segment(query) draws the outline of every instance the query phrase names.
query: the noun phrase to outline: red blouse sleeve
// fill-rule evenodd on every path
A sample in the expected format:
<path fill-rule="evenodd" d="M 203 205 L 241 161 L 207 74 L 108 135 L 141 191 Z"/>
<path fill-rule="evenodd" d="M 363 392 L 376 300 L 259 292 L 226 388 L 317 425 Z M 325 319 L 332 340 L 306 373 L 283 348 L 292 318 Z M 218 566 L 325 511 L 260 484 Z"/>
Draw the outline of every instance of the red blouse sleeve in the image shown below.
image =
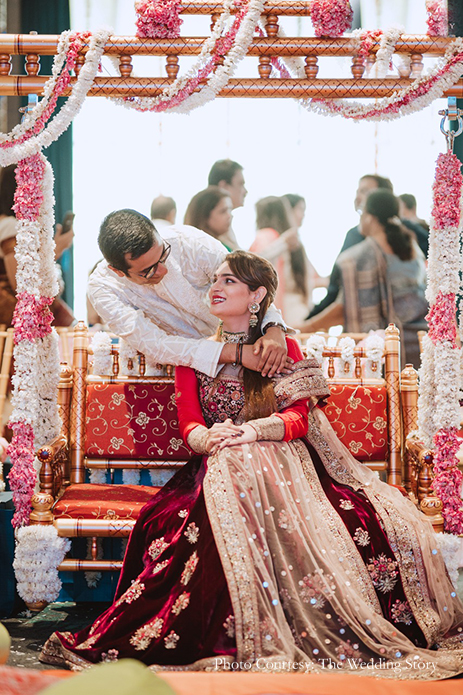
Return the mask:
<path fill-rule="evenodd" d="M 297 401 L 287 408 L 276 414 L 284 421 L 285 429 L 284 441 L 288 441 L 299 438 L 307 434 L 308 426 L 308 418 L 309 408 L 308 401 L 306 399 Z M 286 339 L 288 350 L 288 357 L 292 358 L 295 363 L 305 358 L 298 342 L 294 338 L 288 337 Z"/>
<path fill-rule="evenodd" d="M 194 370 L 188 367 L 180 366 L 175 367 L 175 388 L 176 402 L 178 413 L 179 427 L 182 438 L 186 443 L 189 433 L 199 425 L 206 425 L 202 412 L 199 397 L 199 384 Z"/>

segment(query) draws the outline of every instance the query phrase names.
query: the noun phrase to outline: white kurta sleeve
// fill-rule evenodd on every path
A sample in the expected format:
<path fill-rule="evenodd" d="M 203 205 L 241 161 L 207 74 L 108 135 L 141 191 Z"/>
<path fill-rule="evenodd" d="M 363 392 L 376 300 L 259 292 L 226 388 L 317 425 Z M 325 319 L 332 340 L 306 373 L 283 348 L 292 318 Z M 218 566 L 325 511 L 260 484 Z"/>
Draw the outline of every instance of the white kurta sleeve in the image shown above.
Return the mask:
<path fill-rule="evenodd" d="M 88 287 L 88 296 L 91 303 L 104 323 L 108 326 L 109 330 L 127 341 L 132 348 L 140 351 L 157 363 L 188 366 L 214 377 L 217 373 L 218 363 L 223 344 L 205 339 L 188 338 L 177 335 L 170 335 L 157 326 L 141 309 L 137 309 L 124 299 L 123 295 L 105 282 L 99 274 L 92 274 Z"/>

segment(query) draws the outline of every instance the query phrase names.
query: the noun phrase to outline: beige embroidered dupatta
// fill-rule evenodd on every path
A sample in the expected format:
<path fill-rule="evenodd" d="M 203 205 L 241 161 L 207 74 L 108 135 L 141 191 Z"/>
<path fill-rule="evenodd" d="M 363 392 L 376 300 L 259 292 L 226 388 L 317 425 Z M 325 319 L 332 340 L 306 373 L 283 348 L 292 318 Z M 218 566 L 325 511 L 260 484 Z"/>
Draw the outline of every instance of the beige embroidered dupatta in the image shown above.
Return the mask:
<path fill-rule="evenodd" d="M 315 408 L 310 417 L 308 437 L 332 479 L 366 493 L 385 529 L 399 566 L 405 593 L 416 620 L 431 647 L 439 647 L 438 651 L 418 648 L 391 623 L 383 618 L 372 580 L 356 546 L 336 510 L 326 497 L 305 443 L 299 439 L 290 443 L 267 441 L 230 447 L 209 458 L 208 470 L 204 483 L 204 494 L 211 524 L 227 580 L 234 610 L 238 660 L 242 668 L 282 670 L 353 672 L 358 675 L 410 679 L 443 679 L 463 672 L 463 609 L 449 580 L 430 524 L 398 490 L 380 482 L 375 474 L 357 462 L 337 438 L 323 413 Z M 458 623 L 461 627 L 450 640 L 443 637 Z M 300 373 L 296 399 L 301 397 Z"/>

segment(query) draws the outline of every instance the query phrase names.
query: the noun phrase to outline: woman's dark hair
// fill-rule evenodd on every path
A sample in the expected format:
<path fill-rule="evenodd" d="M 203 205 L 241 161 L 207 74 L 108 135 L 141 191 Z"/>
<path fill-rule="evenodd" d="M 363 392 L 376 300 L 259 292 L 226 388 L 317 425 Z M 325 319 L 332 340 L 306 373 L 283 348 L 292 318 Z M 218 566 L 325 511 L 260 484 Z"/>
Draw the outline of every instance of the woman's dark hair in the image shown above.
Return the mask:
<path fill-rule="evenodd" d="M 257 315 L 258 321 L 257 325 L 249 330 L 249 344 L 253 344 L 261 335 L 262 320 L 275 296 L 278 284 L 278 275 L 270 262 L 254 254 L 240 250 L 227 254 L 224 262 L 228 264 L 231 271 L 239 280 L 247 285 L 252 292 L 263 286 L 267 290 L 267 294 L 260 303 L 260 308 Z M 245 419 L 249 420 L 268 416 L 277 410 L 275 395 L 272 381 L 268 377 L 264 377 L 258 372 L 243 367 L 243 373 L 245 400 Z"/>
<path fill-rule="evenodd" d="M 273 228 L 281 235 L 293 226 L 291 219 L 291 209 L 292 205 L 289 200 L 288 196 L 279 197 L 275 196 L 269 196 L 256 202 L 256 223 L 257 229 Z M 290 257 L 291 267 L 297 290 L 307 300 L 307 288 L 306 279 L 307 271 L 303 249 L 300 245 L 297 249 L 290 251 Z M 299 200 L 304 200 L 301 196 Z"/>
<path fill-rule="evenodd" d="M 302 196 L 297 194 L 293 194 L 289 193 L 290 194 L 285 194 L 283 197 L 287 199 L 289 201 L 291 208 L 297 207 L 295 206 L 302 201 L 305 203 L 305 198 Z"/>
<path fill-rule="evenodd" d="M 366 200 L 365 211 L 375 217 L 380 223 L 384 227 L 387 240 L 394 253 L 402 260 L 411 260 L 415 255 L 413 243 L 414 236 L 412 232 L 405 227 L 401 222 L 398 216 L 399 210 L 399 201 L 391 192 L 385 189 L 378 189 L 370 192 Z"/>
<path fill-rule="evenodd" d="M 211 186 L 201 191 L 194 196 L 188 205 L 184 218 L 184 224 L 190 225 L 205 232 L 211 236 L 217 238 L 213 231 L 208 227 L 208 221 L 211 213 L 223 198 L 230 197 L 226 191 L 216 186 Z"/>
<path fill-rule="evenodd" d="M 13 208 L 14 202 L 14 195 L 16 190 L 17 184 L 15 177 L 16 164 L 13 164 L 1 169 L 0 174 L 0 215 L 13 216 L 15 215 Z"/>

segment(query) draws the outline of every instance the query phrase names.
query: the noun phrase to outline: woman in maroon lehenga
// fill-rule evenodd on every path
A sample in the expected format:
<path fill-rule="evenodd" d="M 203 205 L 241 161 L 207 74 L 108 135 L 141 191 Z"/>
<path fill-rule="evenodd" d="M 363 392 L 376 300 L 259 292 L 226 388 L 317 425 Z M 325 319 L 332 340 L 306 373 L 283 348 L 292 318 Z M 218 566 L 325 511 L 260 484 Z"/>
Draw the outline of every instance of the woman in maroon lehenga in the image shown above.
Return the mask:
<path fill-rule="evenodd" d="M 133 656 L 154 668 L 213 669 L 227 668 L 345 672 L 386 677 L 433 679 L 444 678 L 463 672 L 463 608 L 449 580 L 431 528 L 411 502 L 355 460 L 340 443 L 317 404 L 330 393 L 316 361 L 304 359 L 296 342 L 288 338 L 288 353 L 296 362 L 293 374 L 270 379 L 240 367 L 240 344 L 257 340 L 261 319 L 275 294 L 277 279 L 269 262 L 239 250 L 227 256 L 210 291 L 211 312 L 224 321 L 216 339 L 235 343 L 237 359 L 214 378 L 181 367 L 176 370 L 176 396 L 182 435 L 197 455 L 144 507 L 130 538 L 114 603 L 92 625 L 76 634 L 55 632 L 43 648 L 42 660 L 79 669 L 98 662 Z"/>

